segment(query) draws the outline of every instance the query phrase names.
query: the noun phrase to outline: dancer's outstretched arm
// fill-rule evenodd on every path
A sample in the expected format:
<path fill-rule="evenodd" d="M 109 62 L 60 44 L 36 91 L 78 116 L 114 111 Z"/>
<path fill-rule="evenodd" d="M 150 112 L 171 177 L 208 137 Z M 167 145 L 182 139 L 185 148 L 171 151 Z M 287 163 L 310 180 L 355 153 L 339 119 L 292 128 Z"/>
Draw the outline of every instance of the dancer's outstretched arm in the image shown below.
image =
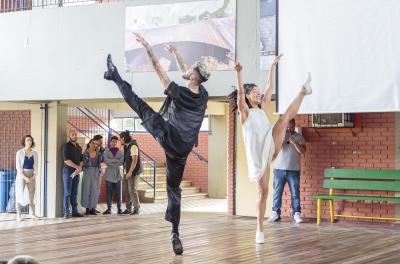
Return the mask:
<path fill-rule="evenodd" d="M 237 103 L 239 111 L 242 124 L 246 121 L 248 115 L 249 109 L 249 108 L 245 100 L 245 95 L 242 70 L 243 68 L 241 64 L 236 62 L 235 69 L 237 73 Z"/>
<path fill-rule="evenodd" d="M 168 52 L 170 52 L 175 58 L 178 64 L 178 66 L 183 76 L 184 75 L 185 75 L 189 69 L 188 65 L 187 65 L 183 59 L 183 58 L 180 53 L 179 53 L 174 45 L 165 45 L 166 48 Z"/>
<path fill-rule="evenodd" d="M 276 56 L 270 68 L 268 78 L 265 92 L 261 105 L 262 109 L 266 112 L 268 112 L 269 105 L 271 101 L 272 96 L 274 87 L 275 87 L 275 80 L 276 66 L 283 55 L 281 54 L 277 56 Z"/>
<path fill-rule="evenodd" d="M 158 59 L 155 55 L 151 47 L 147 41 L 140 35 L 136 33 L 134 33 L 138 42 L 141 43 L 146 50 L 149 57 L 153 65 L 155 70 L 163 85 L 166 90 L 171 82 L 168 76 L 165 71 L 160 64 Z"/>

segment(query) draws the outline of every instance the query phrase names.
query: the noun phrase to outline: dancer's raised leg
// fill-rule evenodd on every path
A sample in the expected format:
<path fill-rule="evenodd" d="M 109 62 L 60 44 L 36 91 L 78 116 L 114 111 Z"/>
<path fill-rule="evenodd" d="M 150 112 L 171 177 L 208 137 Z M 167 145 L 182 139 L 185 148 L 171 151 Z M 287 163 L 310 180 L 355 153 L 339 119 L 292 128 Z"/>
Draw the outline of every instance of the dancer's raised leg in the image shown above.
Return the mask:
<path fill-rule="evenodd" d="M 280 151 L 283 143 L 288 124 L 296 116 L 298 112 L 302 102 L 305 96 L 311 94 L 312 90 L 310 85 L 311 83 L 311 76 L 308 72 L 308 76 L 299 93 L 289 106 L 284 114 L 280 116 L 279 120 L 277 122 L 273 128 L 273 137 L 275 145 L 275 151 L 273 159 L 275 159 Z"/>

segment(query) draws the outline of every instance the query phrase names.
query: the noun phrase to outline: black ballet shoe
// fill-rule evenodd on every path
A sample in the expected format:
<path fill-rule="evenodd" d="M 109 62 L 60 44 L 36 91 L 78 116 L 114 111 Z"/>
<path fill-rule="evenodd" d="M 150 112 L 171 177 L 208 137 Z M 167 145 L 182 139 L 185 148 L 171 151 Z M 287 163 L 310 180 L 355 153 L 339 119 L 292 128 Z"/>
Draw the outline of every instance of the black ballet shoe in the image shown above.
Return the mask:
<path fill-rule="evenodd" d="M 173 250 L 176 255 L 181 255 L 183 252 L 183 247 L 181 242 L 179 238 L 179 235 L 175 233 L 172 233 L 171 235 L 171 239 Z"/>
<path fill-rule="evenodd" d="M 114 80 L 114 74 L 116 71 L 116 66 L 113 64 L 112 59 L 110 53 L 107 57 L 107 70 L 104 74 L 104 79 L 109 80 Z"/>

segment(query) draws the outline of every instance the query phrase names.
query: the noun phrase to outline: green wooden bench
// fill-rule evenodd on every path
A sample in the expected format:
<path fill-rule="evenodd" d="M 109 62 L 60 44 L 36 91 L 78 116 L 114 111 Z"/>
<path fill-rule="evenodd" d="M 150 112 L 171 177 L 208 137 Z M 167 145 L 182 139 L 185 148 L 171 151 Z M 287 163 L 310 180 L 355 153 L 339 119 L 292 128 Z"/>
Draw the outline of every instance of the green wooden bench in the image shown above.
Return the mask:
<path fill-rule="evenodd" d="M 366 169 L 341 169 L 329 168 L 325 170 L 323 188 L 329 188 L 329 194 L 319 194 L 313 195 L 313 198 L 317 199 L 317 224 L 320 225 L 321 221 L 321 200 L 329 200 L 330 210 L 330 220 L 333 224 L 335 217 L 345 217 L 367 219 L 396 220 L 400 220 L 400 218 L 393 218 L 371 217 L 362 216 L 338 215 L 334 214 L 333 200 L 371 201 L 380 201 L 396 203 L 400 203 L 400 197 L 378 196 L 353 194 L 334 194 L 334 189 L 355 190 L 391 191 L 400 191 L 400 170 L 388 170 Z"/>

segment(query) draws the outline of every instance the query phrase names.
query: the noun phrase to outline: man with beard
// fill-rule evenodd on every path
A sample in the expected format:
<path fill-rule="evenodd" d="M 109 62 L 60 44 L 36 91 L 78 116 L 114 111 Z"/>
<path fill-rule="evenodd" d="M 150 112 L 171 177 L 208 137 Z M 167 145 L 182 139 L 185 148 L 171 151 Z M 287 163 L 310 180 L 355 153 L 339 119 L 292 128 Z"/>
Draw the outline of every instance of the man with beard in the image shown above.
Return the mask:
<path fill-rule="evenodd" d="M 175 56 L 183 77 L 187 82 L 186 87 L 180 86 L 169 79 L 165 71 L 161 66 L 150 45 L 142 36 L 135 34 L 138 42 L 142 44 L 145 49 L 164 88 L 164 93 L 167 97 L 159 113 L 156 112 L 145 102 L 134 93 L 130 84 L 123 80 L 118 73 L 117 68 L 113 65 L 110 54 L 107 59 L 107 70 L 104 75 L 105 79 L 114 81 L 118 87 L 128 105 L 137 113 L 147 131 L 155 138 L 165 151 L 167 168 L 167 184 L 168 204 L 165 216 L 166 220 L 172 223 L 171 241 L 174 252 L 178 255 L 183 254 L 183 247 L 179 237 L 179 231 L 181 199 L 181 191 L 180 186 L 187 158 L 191 151 L 194 145 L 197 145 L 198 134 L 207 109 L 208 94 L 202 83 L 208 80 L 210 75 L 205 64 L 201 62 L 198 62 L 190 68 L 184 63 L 182 58 L 174 46 L 167 46 L 168 51 Z"/>

